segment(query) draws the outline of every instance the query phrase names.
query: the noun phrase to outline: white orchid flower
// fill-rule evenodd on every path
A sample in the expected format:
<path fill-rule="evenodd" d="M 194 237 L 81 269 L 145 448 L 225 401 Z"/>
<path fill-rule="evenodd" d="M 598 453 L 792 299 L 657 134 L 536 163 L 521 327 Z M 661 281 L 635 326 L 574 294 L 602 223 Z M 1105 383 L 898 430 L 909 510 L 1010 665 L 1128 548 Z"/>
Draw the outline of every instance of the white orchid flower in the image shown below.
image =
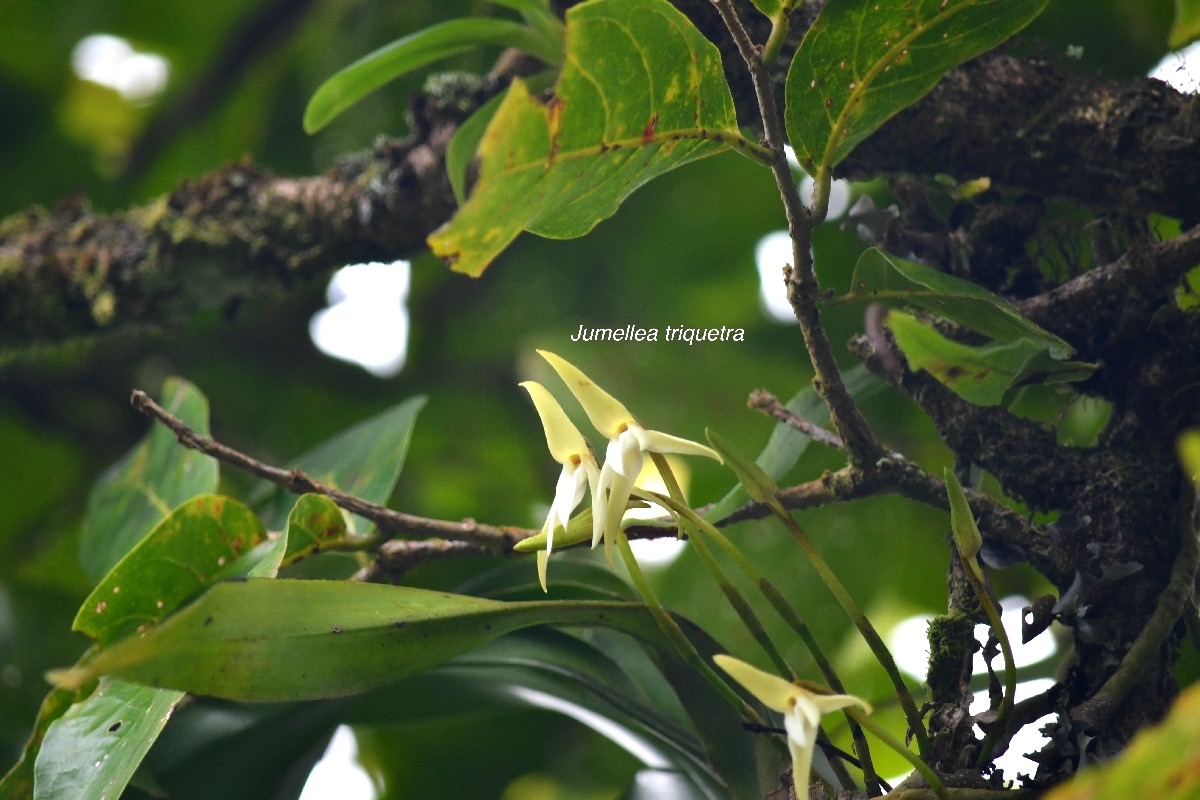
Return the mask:
<path fill-rule="evenodd" d="M 716 654 L 713 661 L 768 708 L 782 713 L 793 766 L 793 780 L 796 797 L 805 798 L 809 796 L 808 788 L 810 772 L 820 719 L 822 715 L 856 705 L 867 713 L 871 713 L 871 706 L 860 698 L 848 695 L 820 694 L 761 670 L 730 656 Z"/>
<path fill-rule="evenodd" d="M 593 489 L 593 548 L 603 538 L 607 558 L 611 565 L 613 545 L 636 481 L 647 453 L 698 455 L 721 461 L 720 456 L 712 449 L 699 443 L 644 428 L 621 403 L 599 387 L 575 366 L 552 352 L 539 350 L 539 354 L 547 360 L 579 401 L 595 428 L 609 440 L 604 462 L 597 484 Z"/>
<path fill-rule="evenodd" d="M 569 419 L 563 409 L 544 387 L 532 380 L 520 384 L 529 393 L 542 422 L 548 448 L 552 456 L 562 467 L 549 513 L 543 527 L 546 537 L 546 549 L 537 553 L 539 580 L 543 591 L 547 591 L 546 574 L 549 556 L 552 551 L 554 530 L 558 527 L 566 528 L 572 513 L 582 500 L 586 489 L 590 489 L 595 497 L 600 470 L 590 445 Z"/>

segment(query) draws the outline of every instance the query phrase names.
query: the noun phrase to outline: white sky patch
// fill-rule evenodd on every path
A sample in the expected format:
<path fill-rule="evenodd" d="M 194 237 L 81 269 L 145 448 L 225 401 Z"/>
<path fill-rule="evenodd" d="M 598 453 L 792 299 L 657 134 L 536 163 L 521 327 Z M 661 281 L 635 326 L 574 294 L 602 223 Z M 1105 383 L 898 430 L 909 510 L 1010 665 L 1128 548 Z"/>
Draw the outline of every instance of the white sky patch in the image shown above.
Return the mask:
<path fill-rule="evenodd" d="M 352 729 L 341 724 L 336 730 L 322 758 L 315 764 L 306 782 L 299 800 L 375 800 L 378 796 L 373 781 L 357 760 L 357 743 Z"/>
<path fill-rule="evenodd" d="M 376 262 L 347 266 L 335 273 L 330 282 L 327 293 L 329 307 L 316 313 L 310 321 L 310 335 L 316 346 L 323 352 L 335 358 L 359 365 L 375 376 L 385 378 L 398 374 L 405 364 L 409 330 L 409 317 L 405 304 L 410 286 L 410 264 L 404 260 L 388 264 Z"/>
<path fill-rule="evenodd" d="M 899 668 L 908 674 L 921 680 L 925 679 L 929 654 L 927 637 L 928 615 L 916 615 L 899 622 L 887 635 L 887 643 Z M 1048 631 L 1025 644 L 1021 643 L 1022 608 L 1030 602 L 1025 597 L 1011 596 L 1001 600 L 1001 619 L 1013 649 L 1014 661 L 1018 669 L 1043 662 L 1055 654 L 1058 645 Z M 1032 775 L 1038 765 L 1024 757 L 1024 753 L 1035 752 L 1043 746 L 1046 738 L 1038 731 L 1050 718 L 1046 717 L 1024 727 L 1014 736 L 1009 748 L 996 762 L 1010 780 L 1020 772 Z M 1036 679 L 1016 684 L 1016 702 L 1046 691 L 1054 682 L 1049 679 Z M 988 709 L 989 700 L 987 692 L 977 692 L 970 708 L 972 715 Z M 975 653 L 972 674 L 979 676 L 987 673 L 981 653 Z M 988 625 L 976 625 L 975 638 L 982 643 L 988 635 Z M 1002 676 L 1003 660 L 998 656 L 992 663 L 998 674 Z"/>
<path fill-rule="evenodd" d="M 1166 55 L 1149 73 L 1149 77 L 1156 78 L 1165 82 L 1181 92 L 1194 94 L 1200 87 L 1200 40 L 1183 49 Z"/>
<path fill-rule="evenodd" d="M 148 102 L 164 90 L 169 78 L 170 69 L 168 60 L 158 54 L 137 51 L 126 39 L 109 34 L 99 33 L 87 36 L 79 41 L 72 52 L 72 67 L 79 78 L 113 89 L 130 102 L 139 103 Z"/>

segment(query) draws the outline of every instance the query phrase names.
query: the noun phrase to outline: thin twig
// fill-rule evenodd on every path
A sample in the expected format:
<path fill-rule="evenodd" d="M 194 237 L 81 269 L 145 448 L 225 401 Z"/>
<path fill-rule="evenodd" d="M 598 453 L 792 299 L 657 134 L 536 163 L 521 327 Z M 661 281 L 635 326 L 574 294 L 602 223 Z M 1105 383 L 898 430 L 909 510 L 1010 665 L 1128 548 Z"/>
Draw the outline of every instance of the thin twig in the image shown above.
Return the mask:
<path fill-rule="evenodd" d="M 795 414 L 786 408 L 776 396 L 764 389 L 757 389 L 750 394 L 748 401 L 749 407 L 763 412 L 780 422 L 797 430 L 816 441 L 836 449 L 844 450 L 846 446 L 837 434 Z"/>
<path fill-rule="evenodd" d="M 793 266 L 786 270 L 789 300 L 799 323 L 814 369 L 814 386 L 830 410 L 830 417 L 840 437 L 846 444 L 851 463 L 868 470 L 884 453 L 843 382 L 831 345 L 821 323 L 818 301 L 820 288 L 813 268 L 811 238 L 813 227 L 822 220 L 805 207 L 785 155 L 786 132 L 779 113 L 769 72 L 763 59 L 761 49 L 751 41 L 730 0 L 713 1 L 750 72 L 764 128 L 766 145 L 775 155 L 771 167 L 784 207 L 793 248 Z"/>
<path fill-rule="evenodd" d="M 172 431 L 184 446 L 197 450 L 230 465 L 269 481 L 297 494 L 314 493 L 328 497 L 339 506 L 376 524 L 380 530 L 392 535 L 403 534 L 419 537 L 447 539 L 472 543 L 491 553 L 507 553 L 515 543 L 537 532 L 516 527 L 486 525 L 469 518 L 458 522 L 428 519 L 387 508 L 326 485 L 298 470 L 290 470 L 269 465 L 194 431 L 184 422 L 167 411 L 141 390 L 134 390 L 130 403 L 138 412 L 159 421 Z"/>

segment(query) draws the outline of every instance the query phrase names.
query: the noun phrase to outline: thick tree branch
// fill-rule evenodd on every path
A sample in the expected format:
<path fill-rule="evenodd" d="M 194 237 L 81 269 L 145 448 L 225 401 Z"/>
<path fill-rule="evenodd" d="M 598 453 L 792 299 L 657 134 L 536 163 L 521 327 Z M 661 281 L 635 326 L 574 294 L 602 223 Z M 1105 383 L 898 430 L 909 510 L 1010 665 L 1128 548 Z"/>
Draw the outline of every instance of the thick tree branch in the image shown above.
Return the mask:
<path fill-rule="evenodd" d="M 425 236 L 449 218 L 455 207 L 441 166 L 445 147 L 459 119 L 428 98 L 414 98 L 414 136 L 403 142 L 381 142 L 372 152 L 347 158 L 321 177 L 281 178 L 248 164 L 223 167 L 142 207 L 115 214 L 96 214 L 77 206 L 15 215 L 0 223 L 0 350 L 18 351 L 31 346 L 116 330 L 176 324 L 196 312 L 241 297 L 279 292 L 297 279 L 324 274 L 351 260 L 394 260 L 423 252 Z M 1074 199 L 1089 206 L 1193 217 L 1200 190 L 1200 102 L 1155 81 L 1114 82 L 1062 73 L 1049 65 L 990 54 L 952 71 L 927 98 L 890 121 L 840 165 L 843 174 L 862 177 L 899 172 L 991 177 L 995 185 Z M 723 48 L 739 108 L 754 106 L 754 91 L 732 43 L 708 0 L 679 2 Z M 776 91 L 782 91 L 782 73 L 771 74 Z"/>

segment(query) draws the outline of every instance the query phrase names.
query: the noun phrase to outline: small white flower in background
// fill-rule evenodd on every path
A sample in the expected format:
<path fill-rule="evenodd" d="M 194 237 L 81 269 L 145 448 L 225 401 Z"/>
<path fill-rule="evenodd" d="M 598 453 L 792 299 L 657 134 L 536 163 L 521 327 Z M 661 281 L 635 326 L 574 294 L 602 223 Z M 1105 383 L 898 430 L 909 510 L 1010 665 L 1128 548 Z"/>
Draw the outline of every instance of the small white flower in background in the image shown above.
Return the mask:
<path fill-rule="evenodd" d="M 820 719 L 822 715 L 857 705 L 866 713 L 871 713 L 871 706 L 860 698 L 848 695 L 820 694 L 761 670 L 730 656 L 716 654 L 713 661 L 767 707 L 783 714 L 788 744 L 793 764 L 793 780 L 795 793 L 798 798 L 807 798 L 810 772 Z"/>
<path fill-rule="evenodd" d="M 542 422 L 548 448 L 553 458 L 563 466 L 548 516 L 543 527 L 546 537 L 546 549 L 537 553 L 539 580 L 543 591 L 547 591 L 546 574 L 548 558 L 552 550 L 554 529 L 558 527 L 566 528 L 572 513 L 582 500 L 586 489 L 590 489 L 595 498 L 600 470 L 590 445 L 569 419 L 563 409 L 544 387 L 532 380 L 520 384 L 529 393 Z"/>
<path fill-rule="evenodd" d="M 609 440 L 604 463 L 593 491 L 593 548 L 603 539 L 607 559 L 612 563 L 612 549 L 624 514 L 647 453 L 672 453 L 704 456 L 720 461 L 720 456 L 710 448 L 699 443 L 644 428 L 621 403 L 595 384 L 579 369 L 554 353 L 538 350 L 563 380 L 582 406 L 595 428 Z"/>

